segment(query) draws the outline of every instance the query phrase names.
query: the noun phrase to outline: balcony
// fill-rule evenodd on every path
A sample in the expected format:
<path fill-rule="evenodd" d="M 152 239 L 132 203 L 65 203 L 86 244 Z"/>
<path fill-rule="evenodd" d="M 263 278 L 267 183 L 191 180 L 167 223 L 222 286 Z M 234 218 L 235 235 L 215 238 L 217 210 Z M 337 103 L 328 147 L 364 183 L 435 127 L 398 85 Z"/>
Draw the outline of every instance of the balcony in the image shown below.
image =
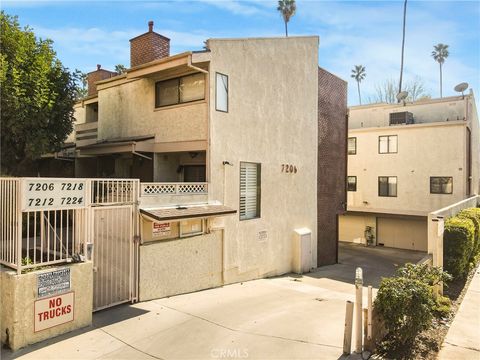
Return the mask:
<path fill-rule="evenodd" d="M 140 184 L 140 201 L 142 206 L 167 206 L 188 205 L 206 203 L 208 200 L 208 183 L 202 182 L 162 183 L 146 182 Z"/>
<path fill-rule="evenodd" d="M 94 122 L 90 122 L 75 125 L 75 137 L 76 147 L 80 147 L 96 143 L 98 134 L 98 121 Z"/>

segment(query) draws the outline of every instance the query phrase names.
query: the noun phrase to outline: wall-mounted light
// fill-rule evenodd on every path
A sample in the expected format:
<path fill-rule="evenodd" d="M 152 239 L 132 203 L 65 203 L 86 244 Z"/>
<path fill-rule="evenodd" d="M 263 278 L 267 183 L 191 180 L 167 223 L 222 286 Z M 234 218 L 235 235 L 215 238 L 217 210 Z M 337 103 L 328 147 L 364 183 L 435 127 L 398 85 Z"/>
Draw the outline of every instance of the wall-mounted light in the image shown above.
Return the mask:
<path fill-rule="evenodd" d="M 224 161 L 221 163 L 225 166 L 226 165 L 233 166 L 233 164 L 228 161 Z"/>

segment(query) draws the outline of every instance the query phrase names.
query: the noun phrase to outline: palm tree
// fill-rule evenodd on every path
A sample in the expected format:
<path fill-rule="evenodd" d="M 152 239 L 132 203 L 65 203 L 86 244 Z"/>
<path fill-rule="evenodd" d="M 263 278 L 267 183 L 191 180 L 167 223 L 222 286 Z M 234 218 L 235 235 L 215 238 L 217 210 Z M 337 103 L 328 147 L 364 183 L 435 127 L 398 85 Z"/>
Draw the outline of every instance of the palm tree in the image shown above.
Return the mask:
<path fill-rule="evenodd" d="M 440 43 L 436 45 L 434 45 L 434 50 L 431 54 L 435 61 L 439 63 L 440 67 L 440 96 L 442 99 L 442 67 L 444 63 L 446 58 L 450 55 L 448 49 L 449 45 L 445 45 L 445 44 Z"/>
<path fill-rule="evenodd" d="M 296 7 L 296 5 L 295 0 L 279 0 L 277 9 L 281 14 L 284 20 L 285 24 L 285 33 L 287 38 L 288 36 L 288 29 L 287 24 L 289 21 L 291 17 L 295 15 Z"/>
<path fill-rule="evenodd" d="M 398 93 L 402 92 L 402 84 L 403 74 L 404 56 L 405 40 L 406 20 L 406 18 L 407 0 L 405 0 L 404 3 L 403 25 L 402 47 L 401 54 L 401 66 L 400 73 L 399 88 Z M 400 100 L 397 101 L 400 102 Z"/>
<path fill-rule="evenodd" d="M 366 76 L 366 70 L 364 66 L 362 65 L 355 65 L 353 70 L 352 71 L 351 77 L 355 79 L 357 82 L 358 93 L 359 99 L 359 103 L 361 106 L 361 98 L 360 87 L 360 83 Z"/>

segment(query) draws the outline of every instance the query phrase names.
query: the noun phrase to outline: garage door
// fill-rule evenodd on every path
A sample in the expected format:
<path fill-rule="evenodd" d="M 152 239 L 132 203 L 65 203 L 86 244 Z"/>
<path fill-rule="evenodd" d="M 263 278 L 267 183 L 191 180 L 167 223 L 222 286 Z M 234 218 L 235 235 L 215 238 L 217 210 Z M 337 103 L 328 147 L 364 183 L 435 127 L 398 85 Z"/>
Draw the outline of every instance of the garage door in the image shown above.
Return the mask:
<path fill-rule="evenodd" d="M 389 247 L 423 251 L 427 251 L 427 220 L 398 219 L 394 218 L 378 218 L 377 229 L 377 243 Z"/>
<path fill-rule="evenodd" d="M 375 224 L 375 219 L 371 217 L 360 216 L 350 215 L 343 215 L 339 217 L 339 241 L 351 242 L 358 243 L 365 243 L 364 234 L 366 226 L 369 225 L 371 226 Z"/>

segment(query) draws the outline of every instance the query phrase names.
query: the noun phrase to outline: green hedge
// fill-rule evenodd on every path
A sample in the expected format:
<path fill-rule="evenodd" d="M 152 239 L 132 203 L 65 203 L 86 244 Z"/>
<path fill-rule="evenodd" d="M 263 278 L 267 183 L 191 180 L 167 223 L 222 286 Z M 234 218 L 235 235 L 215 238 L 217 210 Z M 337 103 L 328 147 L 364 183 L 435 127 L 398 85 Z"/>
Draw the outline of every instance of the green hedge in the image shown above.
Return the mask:
<path fill-rule="evenodd" d="M 470 219 L 473 223 L 475 227 L 475 232 L 474 245 L 472 254 L 471 259 L 472 261 L 480 252 L 480 208 L 469 208 L 463 210 L 457 214 L 458 217 L 463 218 Z"/>
<path fill-rule="evenodd" d="M 462 277 L 468 273 L 470 260 L 472 258 L 475 242 L 475 226 L 472 220 L 460 217 L 453 217 L 445 220 L 444 241 L 444 269 L 455 278 Z"/>

